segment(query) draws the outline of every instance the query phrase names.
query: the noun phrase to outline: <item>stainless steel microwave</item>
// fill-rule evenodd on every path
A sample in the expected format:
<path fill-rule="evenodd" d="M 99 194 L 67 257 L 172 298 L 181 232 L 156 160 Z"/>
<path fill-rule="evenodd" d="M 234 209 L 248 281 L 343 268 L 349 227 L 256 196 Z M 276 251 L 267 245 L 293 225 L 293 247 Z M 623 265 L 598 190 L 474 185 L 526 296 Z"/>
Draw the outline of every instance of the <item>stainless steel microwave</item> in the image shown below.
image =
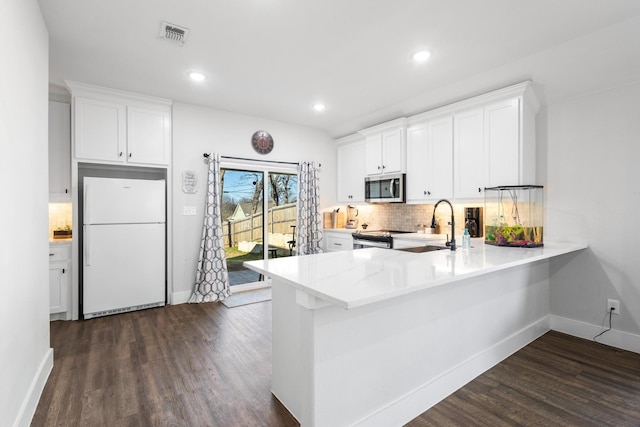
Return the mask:
<path fill-rule="evenodd" d="M 369 203 L 405 203 L 405 188 L 406 174 L 390 174 L 373 177 L 365 177 L 365 201 Z"/>

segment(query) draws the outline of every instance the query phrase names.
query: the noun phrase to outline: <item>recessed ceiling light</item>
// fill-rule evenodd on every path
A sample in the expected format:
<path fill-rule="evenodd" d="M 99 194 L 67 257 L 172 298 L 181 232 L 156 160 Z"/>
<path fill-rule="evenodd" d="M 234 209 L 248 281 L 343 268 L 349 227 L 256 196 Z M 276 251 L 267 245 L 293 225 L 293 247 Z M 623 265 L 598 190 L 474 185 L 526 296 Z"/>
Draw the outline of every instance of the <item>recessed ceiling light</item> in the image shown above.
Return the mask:
<path fill-rule="evenodd" d="M 419 63 L 427 61 L 430 57 L 431 56 L 431 52 L 424 50 L 414 53 L 412 57 L 415 62 L 419 62 Z"/>
<path fill-rule="evenodd" d="M 205 80 L 207 78 L 206 77 L 203 73 L 194 71 L 192 71 L 188 73 L 188 76 L 193 80 L 197 82 L 201 82 Z"/>
<path fill-rule="evenodd" d="M 321 112 L 325 110 L 326 108 L 326 106 L 324 104 L 320 103 L 315 103 L 312 108 L 317 112 Z"/>

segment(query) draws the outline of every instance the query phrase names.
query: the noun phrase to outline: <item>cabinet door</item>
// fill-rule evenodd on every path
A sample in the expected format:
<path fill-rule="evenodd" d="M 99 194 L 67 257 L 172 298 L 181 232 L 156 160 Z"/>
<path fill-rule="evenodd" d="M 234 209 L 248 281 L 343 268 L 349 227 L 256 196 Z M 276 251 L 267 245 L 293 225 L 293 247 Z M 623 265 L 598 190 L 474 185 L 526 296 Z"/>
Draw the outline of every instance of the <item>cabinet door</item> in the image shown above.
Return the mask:
<path fill-rule="evenodd" d="M 127 109 L 127 162 L 132 163 L 167 165 L 170 159 L 170 150 L 171 126 L 169 112 L 157 110 L 147 109 L 135 106 L 129 106 Z"/>
<path fill-rule="evenodd" d="M 126 138 L 126 108 L 124 104 L 119 104 L 79 97 L 74 99 L 75 123 L 75 152 L 76 158 L 83 159 L 116 162 L 124 162 L 125 158 Z"/>
<path fill-rule="evenodd" d="M 429 157 L 428 136 L 427 123 L 413 126 L 407 129 L 407 164 L 406 187 L 406 195 L 407 201 L 424 201 L 430 198 L 431 189 L 429 188 L 428 167 L 427 165 Z"/>
<path fill-rule="evenodd" d="M 327 252 L 331 252 L 349 250 L 353 250 L 353 240 L 351 236 L 347 234 L 348 235 L 326 232 L 325 230 L 325 248 Z"/>
<path fill-rule="evenodd" d="M 370 136 L 366 138 L 366 175 L 378 175 L 383 173 L 382 164 L 382 134 L 378 135 Z"/>
<path fill-rule="evenodd" d="M 339 145 L 337 148 L 337 196 L 339 201 L 349 203 L 360 202 L 364 202 L 364 188 L 365 166 L 363 159 L 363 154 L 365 151 L 365 143 L 363 141 Z"/>
<path fill-rule="evenodd" d="M 430 122 L 428 126 L 428 149 L 429 147 L 427 167 L 429 176 L 428 184 L 428 195 L 431 200 L 436 200 L 453 197 L 453 147 L 454 143 L 453 136 L 453 117 L 448 117 L 443 119 Z"/>
<path fill-rule="evenodd" d="M 68 300 L 68 292 L 70 284 L 70 279 L 69 262 L 55 262 L 50 264 L 49 273 L 49 284 L 50 314 L 67 312 Z"/>
<path fill-rule="evenodd" d="M 463 198 L 481 198 L 484 184 L 484 135 L 483 110 L 479 109 L 463 113 L 454 116 L 454 196 L 456 199 Z"/>
<path fill-rule="evenodd" d="M 49 121 L 48 132 L 49 142 L 48 146 L 49 174 L 49 198 L 51 202 L 67 202 L 71 200 L 71 134 L 70 105 L 65 103 L 55 102 L 49 102 Z"/>
<path fill-rule="evenodd" d="M 485 168 L 486 172 L 485 183 L 487 187 L 507 185 L 521 185 L 521 164 L 523 157 L 520 133 L 520 104 L 518 98 L 510 100 L 485 107 L 484 113 L 485 119 L 485 145 L 486 163 Z"/>
<path fill-rule="evenodd" d="M 404 156 L 405 152 L 404 147 L 403 129 L 397 129 L 392 131 L 383 133 L 382 136 L 382 173 L 399 173 L 404 172 Z"/>

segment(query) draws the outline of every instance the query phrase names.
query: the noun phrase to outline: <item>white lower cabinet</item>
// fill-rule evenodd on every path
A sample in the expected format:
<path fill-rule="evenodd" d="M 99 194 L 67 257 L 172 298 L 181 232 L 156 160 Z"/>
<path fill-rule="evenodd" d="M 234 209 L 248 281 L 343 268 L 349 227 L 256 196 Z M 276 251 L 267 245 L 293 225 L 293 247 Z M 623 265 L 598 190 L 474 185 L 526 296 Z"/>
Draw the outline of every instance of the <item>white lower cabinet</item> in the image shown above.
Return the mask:
<path fill-rule="evenodd" d="M 353 250 L 353 240 L 350 232 L 346 232 L 338 231 L 330 231 L 324 230 L 325 251 L 328 252 L 340 251 L 349 250 Z"/>
<path fill-rule="evenodd" d="M 49 298 L 50 314 L 65 313 L 69 307 L 69 294 L 71 287 L 71 242 L 66 243 L 56 243 L 50 244 L 49 255 L 50 262 L 49 273 Z"/>

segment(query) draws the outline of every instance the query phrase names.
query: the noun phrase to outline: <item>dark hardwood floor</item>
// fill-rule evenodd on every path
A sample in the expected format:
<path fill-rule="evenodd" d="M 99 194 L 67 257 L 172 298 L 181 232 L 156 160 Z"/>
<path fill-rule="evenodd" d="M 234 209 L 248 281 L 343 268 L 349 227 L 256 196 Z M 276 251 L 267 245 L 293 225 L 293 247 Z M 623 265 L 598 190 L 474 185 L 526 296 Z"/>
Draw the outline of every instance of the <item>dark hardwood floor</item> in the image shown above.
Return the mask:
<path fill-rule="evenodd" d="M 271 302 L 247 305 L 230 309 L 215 303 L 178 305 L 77 322 L 52 322 L 51 327 L 51 343 L 54 350 L 54 368 L 47 383 L 32 422 L 33 426 L 297 426 L 297 422 L 271 394 Z"/>
<path fill-rule="evenodd" d="M 51 337 L 55 363 L 33 420 L 34 426 L 298 426 L 297 422 L 270 393 L 271 373 L 271 301 L 229 309 L 220 304 L 185 304 L 78 322 L 52 322 Z M 640 355 L 615 349 L 555 332 L 550 332 L 482 375 L 408 424 L 412 427 L 429 426 L 640 426 Z"/>
<path fill-rule="evenodd" d="M 590 341 L 551 331 L 475 379 L 409 423 L 409 427 L 440 426 L 640 426 L 640 354 L 619 350 Z"/>

